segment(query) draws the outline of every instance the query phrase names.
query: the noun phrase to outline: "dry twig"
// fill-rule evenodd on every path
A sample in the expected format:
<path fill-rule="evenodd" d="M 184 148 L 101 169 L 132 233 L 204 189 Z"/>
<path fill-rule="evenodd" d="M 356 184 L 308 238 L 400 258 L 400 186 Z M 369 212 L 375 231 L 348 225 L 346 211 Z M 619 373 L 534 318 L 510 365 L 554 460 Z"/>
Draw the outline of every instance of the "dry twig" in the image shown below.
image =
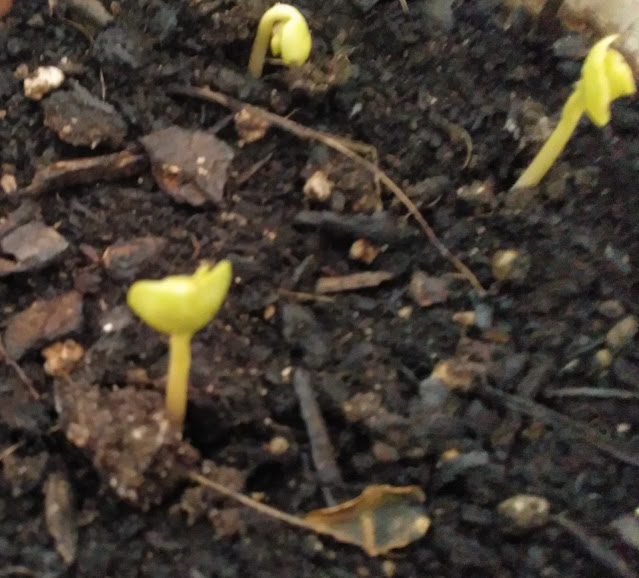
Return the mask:
<path fill-rule="evenodd" d="M 0 337 L 0 360 L 3 360 L 5 364 L 12 368 L 26 387 L 34 400 L 40 400 L 40 395 L 33 385 L 33 381 L 29 378 L 16 361 L 10 358 L 4 346 L 2 339 Z"/>
<path fill-rule="evenodd" d="M 296 368 L 293 374 L 292 381 L 299 401 L 301 414 L 306 426 L 311 449 L 311 453 L 318 477 L 323 487 L 324 495 L 329 505 L 334 505 L 329 486 L 342 482 L 342 477 L 335 458 L 335 453 L 318 403 L 313 390 L 309 372 L 301 368 Z"/>
<path fill-rule="evenodd" d="M 167 89 L 170 94 L 183 95 L 217 103 L 232 110 L 247 110 L 252 115 L 262 118 L 268 122 L 305 140 L 315 140 L 341 153 L 369 171 L 389 190 L 397 197 L 415 219 L 430 242 L 439 252 L 446 259 L 454 266 L 473 287 L 480 296 L 486 296 L 486 291 L 472 271 L 441 242 L 433 230 L 423 217 L 417 207 L 400 187 L 383 171 L 372 162 L 362 157 L 358 152 L 354 151 L 350 143 L 343 138 L 309 128 L 293 121 L 255 106 L 248 104 L 208 88 L 188 87 L 173 85 Z"/>
<path fill-rule="evenodd" d="M 523 397 L 507 393 L 483 383 L 478 391 L 488 398 L 499 402 L 512 411 L 518 412 L 532 417 L 552 427 L 559 433 L 564 432 L 576 435 L 581 439 L 597 448 L 602 452 L 626 464 L 639 467 L 639 455 L 603 438 L 596 430 L 584 423 L 575 420 L 563 414 Z"/>
<path fill-rule="evenodd" d="M 630 569 L 626 561 L 607 548 L 595 537 L 589 535 L 576 523 L 566 518 L 562 515 L 557 515 L 552 518 L 555 523 L 560 526 L 563 530 L 572 535 L 590 556 L 614 575 L 620 578 L 637 578 L 637 573 Z"/>

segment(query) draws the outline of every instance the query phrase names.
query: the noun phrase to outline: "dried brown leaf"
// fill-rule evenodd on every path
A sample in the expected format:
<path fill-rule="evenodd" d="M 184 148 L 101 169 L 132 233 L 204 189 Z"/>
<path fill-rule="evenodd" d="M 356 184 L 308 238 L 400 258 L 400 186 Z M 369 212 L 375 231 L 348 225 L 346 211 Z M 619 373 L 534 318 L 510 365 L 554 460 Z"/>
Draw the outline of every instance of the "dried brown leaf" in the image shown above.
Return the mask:
<path fill-rule="evenodd" d="M 341 542 L 358 545 L 372 556 L 386 554 L 391 550 L 404 547 L 422 537 L 427 531 L 430 525 L 430 519 L 425 514 L 421 505 L 425 498 L 421 489 L 415 486 L 395 487 L 388 485 L 374 485 L 368 487 L 356 498 L 333 507 L 315 510 L 308 513 L 304 519 L 319 533 L 329 535 Z"/>
<path fill-rule="evenodd" d="M 180 202 L 186 202 L 194 206 L 199 206 L 207 202 L 220 203 L 223 197 L 224 188 L 227 180 L 229 166 L 234 155 L 232 148 L 214 135 L 203 131 L 191 131 L 176 126 L 154 132 L 140 139 L 150 158 L 154 177 L 161 189 Z"/>

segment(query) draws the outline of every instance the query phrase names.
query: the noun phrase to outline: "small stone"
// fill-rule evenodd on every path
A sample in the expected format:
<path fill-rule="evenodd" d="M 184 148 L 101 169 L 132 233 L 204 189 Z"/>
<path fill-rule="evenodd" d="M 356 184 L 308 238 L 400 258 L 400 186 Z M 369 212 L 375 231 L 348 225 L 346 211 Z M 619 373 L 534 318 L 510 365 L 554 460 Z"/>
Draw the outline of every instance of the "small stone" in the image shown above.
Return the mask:
<path fill-rule="evenodd" d="M 353 260 L 362 262 L 369 265 L 377 258 L 382 249 L 372 244 L 367 240 L 362 238 L 355 241 L 352 245 L 349 251 L 349 257 Z"/>
<path fill-rule="evenodd" d="M 598 366 L 602 369 L 606 369 L 611 365 L 613 357 L 609 349 L 603 348 L 596 352 L 595 356 L 595 360 Z"/>
<path fill-rule="evenodd" d="M 451 390 L 468 391 L 472 384 L 474 377 L 474 373 L 470 370 L 460 365 L 456 364 L 454 359 L 438 362 L 433 369 L 430 378 L 438 380 Z"/>
<path fill-rule="evenodd" d="M 451 394 L 450 389 L 444 385 L 442 381 L 436 378 L 430 377 L 423 380 L 419 386 L 419 394 L 421 402 L 420 410 L 426 413 L 433 413 L 441 410 L 450 398 Z"/>
<path fill-rule="evenodd" d="M 0 185 L 5 194 L 9 195 L 15 193 L 18 188 L 17 181 L 14 175 L 10 174 L 3 174 L 0 180 Z"/>
<path fill-rule="evenodd" d="M 449 296 L 449 284 L 448 280 L 440 277 L 432 277 L 421 271 L 416 271 L 412 276 L 409 287 L 409 293 L 417 305 L 421 307 L 429 307 L 434 304 L 445 302 Z"/>
<path fill-rule="evenodd" d="M 40 29 L 44 28 L 45 24 L 44 19 L 41 13 L 37 13 L 31 16 L 27 22 L 27 25 L 32 28 Z"/>
<path fill-rule="evenodd" d="M 372 453 L 377 460 L 382 463 L 390 463 L 397 462 L 400 458 L 398 450 L 390 445 L 380 441 L 378 441 L 373 444 Z"/>
<path fill-rule="evenodd" d="M 388 578 L 393 578 L 396 572 L 397 568 L 396 563 L 390 560 L 385 560 L 382 564 L 382 569 L 384 573 L 384 575 Z"/>
<path fill-rule="evenodd" d="M 452 317 L 452 321 L 461 327 L 464 328 L 472 327 L 475 323 L 476 315 L 474 311 L 462 311 L 455 313 Z"/>
<path fill-rule="evenodd" d="M 520 494 L 507 499 L 499 504 L 497 510 L 504 523 L 504 530 L 510 532 L 517 533 L 535 529 L 545 526 L 550 519 L 550 504 L 547 499 L 539 496 Z"/>
<path fill-rule="evenodd" d="M 413 307 L 411 306 L 403 306 L 405 307 L 401 307 L 398 311 L 397 314 L 400 319 L 409 319 L 412 315 L 413 311 Z"/>
<path fill-rule="evenodd" d="M 306 198 L 311 201 L 315 201 L 323 203 L 328 201 L 331 197 L 334 185 L 323 171 L 318 170 L 311 175 L 304 185 L 303 191 Z"/>
<path fill-rule="evenodd" d="M 606 343 L 609 349 L 615 352 L 622 348 L 633 339 L 639 328 L 638 320 L 633 316 L 627 316 L 612 327 L 608 332 L 606 336 Z"/>
<path fill-rule="evenodd" d="M 277 456 L 281 455 L 285 453 L 289 450 L 290 446 L 289 441 L 285 437 L 281 436 L 277 436 L 272 438 L 268 444 L 268 452 L 273 455 Z"/>
<path fill-rule="evenodd" d="M 84 355 L 84 350 L 82 346 L 72 339 L 65 340 L 67 341 L 55 343 L 42 351 L 42 354 L 45 359 L 44 369 L 47 374 L 53 376 L 68 376 L 82 359 Z"/>
<path fill-rule="evenodd" d="M 492 264 L 492 271 L 494 278 L 500 281 L 510 280 L 511 281 L 523 281 L 526 277 L 531 266 L 531 261 L 529 255 L 522 255 L 519 251 L 513 250 L 500 250 L 495 253 Z"/>
<path fill-rule="evenodd" d="M 611 300 L 613 299 L 601 302 L 598 307 L 598 312 L 605 317 L 609 319 L 617 319 L 624 315 L 625 309 L 622 303 L 618 300 Z"/>
<path fill-rule="evenodd" d="M 54 66 L 41 66 L 36 69 L 34 73 L 24 79 L 24 92 L 26 97 L 33 100 L 41 100 L 45 95 L 61 86 L 65 79 L 64 73 L 58 68 Z"/>
<path fill-rule="evenodd" d="M 462 201 L 473 207 L 481 207 L 494 208 L 496 205 L 496 199 L 494 193 L 494 183 L 489 180 L 487 181 L 475 181 L 469 185 L 464 185 L 457 190 L 457 198 Z"/>

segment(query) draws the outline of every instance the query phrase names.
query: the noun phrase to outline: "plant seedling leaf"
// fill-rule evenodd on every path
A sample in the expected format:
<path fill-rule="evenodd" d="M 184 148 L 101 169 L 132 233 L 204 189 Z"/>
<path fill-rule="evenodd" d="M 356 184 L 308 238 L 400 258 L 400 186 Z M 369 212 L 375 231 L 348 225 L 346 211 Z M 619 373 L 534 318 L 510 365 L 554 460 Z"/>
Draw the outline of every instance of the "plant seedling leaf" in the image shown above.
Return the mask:
<path fill-rule="evenodd" d="M 386 485 L 373 485 L 365 489 L 358 497 L 333 507 L 315 510 L 308 513 L 304 519 L 319 533 L 329 535 L 341 542 L 358 545 L 372 556 L 386 554 L 391 550 L 404 547 L 422 537 L 430 527 L 430 520 L 424 512 L 422 503 L 426 497 L 421 489 L 415 486 L 397 487 Z"/>

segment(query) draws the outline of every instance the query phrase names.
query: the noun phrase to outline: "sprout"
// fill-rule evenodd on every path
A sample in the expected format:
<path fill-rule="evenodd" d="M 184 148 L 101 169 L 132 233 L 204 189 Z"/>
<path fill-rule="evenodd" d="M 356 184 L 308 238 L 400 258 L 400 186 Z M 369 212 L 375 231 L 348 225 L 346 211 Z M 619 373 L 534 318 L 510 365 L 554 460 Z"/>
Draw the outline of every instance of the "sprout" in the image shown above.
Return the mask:
<path fill-rule="evenodd" d="M 304 16 L 294 6 L 278 3 L 266 11 L 260 20 L 250 56 L 248 69 L 251 76 L 257 79 L 261 76 L 267 49 L 270 43 L 271 52 L 275 56 L 280 56 L 284 64 L 288 66 L 304 64 L 309 57 L 312 42 L 310 32 Z"/>
<path fill-rule="evenodd" d="M 585 112 L 592 122 L 599 127 L 605 126 L 610 121 L 610 105 L 616 98 L 634 94 L 636 88 L 631 69 L 621 54 L 610 47 L 619 35 L 611 35 L 601 40 L 594 45 L 585 59 L 581 73 L 581 77 L 565 105 L 558 125 L 533 161 L 516 182 L 512 189 L 536 186 L 549 170 L 563 150 Z"/>
<path fill-rule="evenodd" d="M 127 296 L 128 305 L 143 321 L 153 328 L 170 336 L 169 349 L 169 360 L 166 390 L 166 413 L 169 421 L 181 430 L 185 417 L 187 404 L 188 382 L 191 355 L 190 344 L 193 335 L 209 323 L 221 306 L 229 289 L 232 273 L 231 263 L 227 260 L 223 260 L 214 267 L 204 264 L 199 267 L 193 275 L 170 276 L 160 280 L 139 280 L 130 287 Z"/>

